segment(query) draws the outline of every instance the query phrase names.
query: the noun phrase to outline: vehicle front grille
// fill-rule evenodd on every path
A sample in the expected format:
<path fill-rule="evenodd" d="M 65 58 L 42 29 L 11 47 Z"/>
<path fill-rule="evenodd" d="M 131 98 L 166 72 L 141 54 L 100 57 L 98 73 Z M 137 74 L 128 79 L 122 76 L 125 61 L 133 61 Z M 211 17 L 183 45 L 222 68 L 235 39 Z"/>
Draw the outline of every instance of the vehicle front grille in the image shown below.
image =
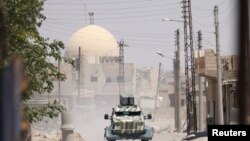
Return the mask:
<path fill-rule="evenodd" d="M 125 121 L 127 122 L 121 122 L 117 124 L 116 125 L 114 130 L 115 132 L 124 133 L 138 133 L 143 131 L 144 129 L 144 125 L 139 123 L 140 122 L 131 122 Z"/>

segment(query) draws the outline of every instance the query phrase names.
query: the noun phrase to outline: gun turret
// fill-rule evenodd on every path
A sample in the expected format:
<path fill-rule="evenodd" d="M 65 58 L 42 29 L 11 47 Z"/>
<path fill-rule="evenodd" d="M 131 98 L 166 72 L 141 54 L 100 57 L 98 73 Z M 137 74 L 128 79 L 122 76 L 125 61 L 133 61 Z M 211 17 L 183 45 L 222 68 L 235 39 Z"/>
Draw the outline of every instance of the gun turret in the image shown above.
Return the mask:
<path fill-rule="evenodd" d="M 130 94 L 120 94 L 120 106 L 134 106 L 135 105 L 134 100 L 134 96 Z"/>

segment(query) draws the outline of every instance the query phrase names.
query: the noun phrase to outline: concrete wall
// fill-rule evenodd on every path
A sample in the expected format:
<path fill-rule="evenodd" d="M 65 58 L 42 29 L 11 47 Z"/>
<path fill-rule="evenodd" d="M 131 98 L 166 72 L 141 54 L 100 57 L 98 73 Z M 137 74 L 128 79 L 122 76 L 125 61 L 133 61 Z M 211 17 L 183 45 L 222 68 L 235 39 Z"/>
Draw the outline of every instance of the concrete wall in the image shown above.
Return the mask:
<path fill-rule="evenodd" d="M 90 94 L 105 95 L 114 95 L 112 94 L 118 95 L 119 89 L 119 83 L 117 79 L 119 75 L 119 64 L 115 63 L 99 64 L 101 63 L 95 64 L 83 64 L 85 63 L 81 64 L 80 85 L 80 93 L 86 95 Z M 61 81 L 61 93 L 64 94 L 74 94 L 76 95 L 78 91 L 78 71 L 72 66 L 68 64 L 62 64 L 61 66 L 61 70 L 66 74 L 67 78 L 65 81 Z M 124 80 L 125 78 L 125 88 L 126 92 L 130 92 L 134 93 L 135 91 L 135 78 L 136 70 L 134 64 L 130 63 L 125 63 L 124 69 L 125 75 Z M 57 80 L 53 82 L 55 88 L 52 93 L 58 93 L 58 82 Z"/>
<path fill-rule="evenodd" d="M 136 93 L 137 93 L 142 96 L 153 95 L 157 94 L 156 93 L 157 86 L 158 80 L 158 69 L 156 68 L 150 68 L 148 69 L 137 69 L 136 76 Z"/>

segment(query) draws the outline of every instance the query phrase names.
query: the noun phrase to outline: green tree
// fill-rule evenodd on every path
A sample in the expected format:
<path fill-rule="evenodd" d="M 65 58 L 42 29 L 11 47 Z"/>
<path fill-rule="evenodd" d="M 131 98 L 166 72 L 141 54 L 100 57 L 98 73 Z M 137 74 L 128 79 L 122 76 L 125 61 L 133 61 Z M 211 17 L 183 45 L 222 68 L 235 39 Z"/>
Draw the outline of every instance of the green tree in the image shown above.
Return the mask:
<path fill-rule="evenodd" d="M 24 69 L 29 85 L 28 90 L 23 96 L 23 102 L 25 106 L 25 112 L 30 122 L 40 120 L 44 117 L 48 117 L 52 118 L 58 115 L 63 109 L 63 107 L 59 106 L 56 102 L 50 103 L 42 107 L 37 108 L 29 107 L 26 102 L 30 99 L 32 95 L 37 94 L 50 93 L 54 87 L 52 82 L 52 78 L 64 79 L 63 75 L 58 71 L 57 67 L 52 64 L 48 59 L 63 60 L 69 63 L 73 63 L 72 60 L 62 58 L 60 50 L 64 49 L 64 45 L 63 42 L 55 40 L 51 41 L 49 38 L 45 38 L 40 35 L 38 29 L 46 18 L 42 13 L 44 2 L 44 0 L 4 0 L 4 16 L 6 32 L 7 57 L 1 61 L 8 62 L 14 55 L 20 56 L 23 58 L 25 65 Z"/>

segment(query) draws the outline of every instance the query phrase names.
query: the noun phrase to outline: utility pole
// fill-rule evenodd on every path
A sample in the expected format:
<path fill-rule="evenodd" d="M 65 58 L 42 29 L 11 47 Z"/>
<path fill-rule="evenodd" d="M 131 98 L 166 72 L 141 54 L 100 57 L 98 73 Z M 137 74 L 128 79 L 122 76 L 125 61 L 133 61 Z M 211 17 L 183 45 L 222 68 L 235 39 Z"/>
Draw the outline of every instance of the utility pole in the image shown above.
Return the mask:
<path fill-rule="evenodd" d="M 94 24 L 94 12 L 89 12 L 90 20 L 90 25 Z"/>
<path fill-rule="evenodd" d="M 78 56 L 78 101 L 79 103 L 80 96 L 80 92 L 81 78 L 81 48 L 79 45 Z"/>
<path fill-rule="evenodd" d="M 196 99 L 195 80 L 195 73 L 194 58 L 193 39 L 192 19 L 191 4 L 191 0 L 184 0 L 182 1 L 183 5 L 183 9 L 184 29 L 184 40 L 185 50 L 184 48 L 185 54 L 185 65 L 186 85 L 186 98 L 187 118 L 187 133 L 189 134 L 197 131 L 197 122 L 196 103 Z"/>
<path fill-rule="evenodd" d="M 174 105 L 175 109 L 174 107 L 175 117 L 175 129 L 179 128 L 178 127 L 178 123 L 177 120 L 178 122 L 177 117 L 178 117 L 177 114 L 177 78 L 176 63 L 176 58 L 174 58 L 173 61 L 173 67 L 174 81 L 174 87 L 175 85 L 174 90 Z M 175 54 L 176 56 L 176 51 Z"/>
<path fill-rule="evenodd" d="M 175 67 L 176 77 L 176 85 L 175 83 L 176 89 L 176 111 L 177 121 L 176 119 L 177 125 L 177 131 L 180 132 L 181 132 L 181 120 L 180 116 L 181 104 L 181 88 L 180 71 L 180 45 L 179 40 L 180 42 L 180 36 L 179 29 L 177 29 L 176 32 L 176 46 L 177 46 L 175 54 L 176 58 L 175 61 L 175 65 L 176 69 Z"/>
<path fill-rule="evenodd" d="M 216 100 L 217 98 L 216 107 L 216 124 L 220 124 L 223 125 L 224 123 L 223 107 L 222 90 L 222 86 L 221 69 L 221 62 L 220 51 L 219 34 L 219 29 L 218 12 L 218 6 L 215 6 L 214 9 L 214 22 L 215 28 L 216 44 L 216 50 L 217 58 L 216 56 L 217 62 L 217 95 Z"/>
<path fill-rule="evenodd" d="M 60 70 L 61 66 L 61 61 L 62 60 L 58 59 L 58 74 L 59 72 L 58 79 L 58 91 L 59 101 L 59 105 L 61 105 L 61 68 Z"/>
<path fill-rule="evenodd" d="M 200 54 L 202 47 L 202 35 L 201 31 L 198 31 L 198 60 L 197 64 L 198 70 L 199 88 L 199 131 L 203 131 L 203 112 L 204 114 L 203 109 L 203 90 L 202 85 L 203 87 L 203 82 L 202 82 L 203 80 L 199 73 L 200 73 Z"/>
<path fill-rule="evenodd" d="M 161 69 L 161 63 L 159 63 L 158 77 L 157 86 L 156 95 L 155 99 L 154 112 L 154 121 L 156 118 L 157 107 L 158 101 L 157 103 L 159 94 L 160 83 Z"/>
<path fill-rule="evenodd" d="M 124 82 L 124 46 L 128 46 L 124 44 L 124 40 L 123 42 L 122 40 L 118 42 L 119 52 L 119 94 L 123 93 L 125 91 Z"/>

